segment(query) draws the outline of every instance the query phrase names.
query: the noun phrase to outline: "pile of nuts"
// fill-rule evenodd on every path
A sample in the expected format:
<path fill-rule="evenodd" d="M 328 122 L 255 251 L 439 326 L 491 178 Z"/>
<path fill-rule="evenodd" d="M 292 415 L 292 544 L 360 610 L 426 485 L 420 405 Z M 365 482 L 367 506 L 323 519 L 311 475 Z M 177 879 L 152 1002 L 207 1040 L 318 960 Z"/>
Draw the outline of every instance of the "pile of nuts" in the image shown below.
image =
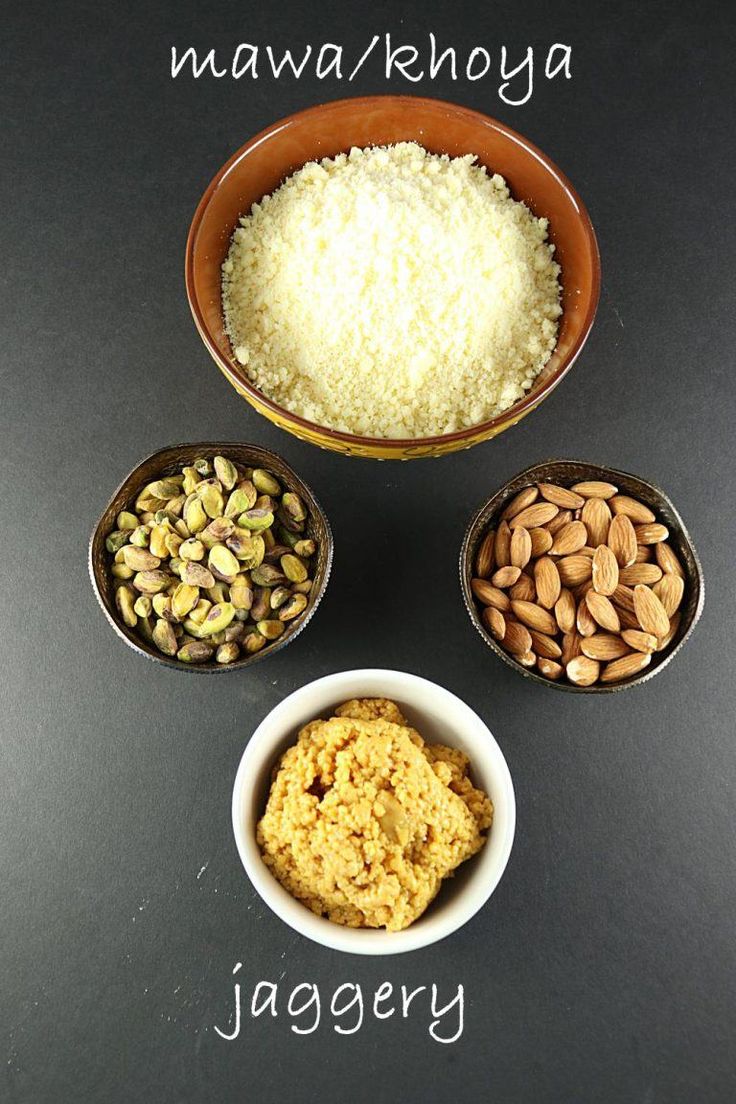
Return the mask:
<path fill-rule="evenodd" d="M 144 487 L 131 509 L 117 515 L 117 528 L 105 539 L 115 585 L 115 604 L 121 620 L 164 654 L 187 663 L 215 662 L 226 665 L 259 651 L 284 633 L 286 626 L 304 614 L 312 584 L 310 562 L 317 550 L 316 542 L 306 536 L 308 513 L 298 494 L 283 490 L 277 478 L 266 469 L 241 468 L 220 454 L 212 460 L 201 458 L 174 475 L 166 475 Z"/>
<path fill-rule="evenodd" d="M 650 665 L 653 654 L 663 651 L 677 633 L 685 587 L 685 571 L 667 540 L 669 532 L 644 503 L 621 493 L 611 482 L 583 481 L 568 488 L 545 482 L 522 489 L 502 511 L 497 528 L 487 531 L 479 547 L 471 589 L 482 608 L 481 619 L 486 629 L 516 661 L 551 680 L 567 679 L 576 686 L 616 683 L 636 675 Z"/>

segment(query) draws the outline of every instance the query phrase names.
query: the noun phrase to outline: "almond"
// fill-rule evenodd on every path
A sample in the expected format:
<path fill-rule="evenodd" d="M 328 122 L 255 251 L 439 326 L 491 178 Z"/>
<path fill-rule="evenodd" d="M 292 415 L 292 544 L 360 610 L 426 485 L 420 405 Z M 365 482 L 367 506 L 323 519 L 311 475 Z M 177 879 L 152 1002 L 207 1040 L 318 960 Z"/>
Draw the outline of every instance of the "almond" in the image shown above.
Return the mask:
<path fill-rule="evenodd" d="M 632 648 L 637 651 L 642 652 L 649 653 L 655 650 L 657 645 L 657 637 L 653 635 L 640 630 L 632 629 L 625 629 L 621 634 L 621 638 Z"/>
<path fill-rule="evenodd" d="M 584 500 L 582 496 L 568 489 L 555 484 L 543 483 L 537 484 L 539 492 L 544 499 L 555 504 L 562 509 L 568 509 L 573 510 L 582 507 Z"/>
<path fill-rule="evenodd" d="M 617 607 L 633 612 L 634 608 L 634 594 L 633 589 L 628 586 L 619 583 L 615 589 L 611 597 L 613 602 Z"/>
<path fill-rule="evenodd" d="M 656 548 L 658 546 L 637 545 L 637 551 L 635 561 L 637 563 L 649 562 L 653 560 L 652 547 Z"/>
<path fill-rule="evenodd" d="M 521 526 L 512 530 L 510 546 L 510 557 L 512 565 L 521 568 L 525 567 L 531 558 L 532 548 L 531 538 L 527 529 Z"/>
<path fill-rule="evenodd" d="M 554 607 L 555 618 L 561 632 L 568 633 L 574 629 L 576 616 L 576 603 L 570 591 L 566 588 L 562 588 L 558 599 Z"/>
<path fill-rule="evenodd" d="M 681 604 L 684 593 L 684 581 L 682 577 L 673 573 L 666 573 L 653 587 L 653 592 L 659 599 L 668 617 L 672 617 Z"/>
<path fill-rule="evenodd" d="M 547 678 L 552 680 L 556 680 L 560 678 L 564 672 L 564 668 L 552 659 L 544 657 L 539 657 L 537 661 L 537 665 L 541 673 Z"/>
<path fill-rule="evenodd" d="M 553 519 L 547 523 L 545 527 L 550 534 L 554 537 L 559 531 L 571 522 L 574 518 L 573 512 L 569 510 L 561 510 Z"/>
<path fill-rule="evenodd" d="M 533 580 L 527 573 L 522 572 L 517 582 L 511 588 L 509 594 L 512 599 L 528 601 L 534 601 L 536 597 L 536 588 Z"/>
<path fill-rule="evenodd" d="M 561 590 L 561 584 L 559 572 L 556 563 L 548 556 L 544 556 L 536 560 L 534 567 L 535 583 L 538 603 L 547 609 L 552 609 L 557 601 Z"/>
<path fill-rule="evenodd" d="M 614 514 L 627 516 L 633 523 L 638 524 L 651 523 L 656 521 L 654 513 L 642 503 L 635 499 L 629 496 L 617 494 L 609 500 L 609 504 Z"/>
<path fill-rule="evenodd" d="M 505 649 L 514 654 L 523 654 L 531 650 L 532 640 L 528 629 L 517 621 L 509 620 L 506 624 L 506 630 L 502 642 Z"/>
<path fill-rule="evenodd" d="M 548 611 L 535 603 L 511 599 L 511 608 L 515 616 L 528 627 L 547 634 L 552 635 L 556 632 L 556 621 Z"/>
<path fill-rule="evenodd" d="M 588 532 L 588 543 L 595 548 L 606 542 L 612 515 L 607 503 L 601 498 L 595 497 L 587 499 L 581 513 L 581 520 Z"/>
<path fill-rule="evenodd" d="M 502 589 L 510 587 L 518 581 L 521 571 L 520 567 L 510 566 L 505 566 L 497 570 L 491 578 L 492 585 Z"/>
<path fill-rule="evenodd" d="M 582 642 L 581 636 L 575 631 L 563 634 L 562 649 L 562 662 L 565 667 L 570 660 L 582 654 L 581 648 Z"/>
<path fill-rule="evenodd" d="M 491 606 L 504 612 L 510 608 L 510 599 L 503 591 L 493 585 L 487 580 L 475 578 L 471 581 L 471 589 L 476 598 L 483 604 L 487 606 Z"/>
<path fill-rule="evenodd" d="M 595 551 L 592 562 L 592 583 L 596 592 L 602 595 L 609 596 L 613 594 L 618 584 L 619 574 L 619 567 L 613 552 L 607 545 L 601 544 Z"/>
<path fill-rule="evenodd" d="M 617 607 L 617 611 L 622 629 L 639 629 L 640 625 L 635 612 L 625 609 L 621 609 Z"/>
<path fill-rule="evenodd" d="M 557 506 L 548 502 L 537 502 L 527 507 L 513 517 L 510 522 L 511 528 L 523 527 L 527 529 L 544 525 L 555 517 L 559 511 Z"/>
<path fill-rule="evenodd" d="M 637 542 L 634 527 L 629 517 L 624 514 L 617 514 L 612 517 L 608 532 L 607 543 L 620 567 L 625 567 L 635 563 L 637 552 Z"/>
<path fill-rule="evenodd" d="M 560 531 L 555 534 L 550 552 L 554 555 L 567 556 L 575 553 L 587 543 L 587 529 L 581 521 L 572 521 L 565 525 Z"/>
<path fill-rule="evenodd" d="M 670 573 L 678 575 L 684 579 L 685 573 L 682 565 L 670 545 L 666 542 L 660 542 L 655 545 L 656 560 L 661 569 L 665 574 Z"/>
<path fill-rule="evenodd" d="M 619 570 L 619 582 L 627 586 L 635 587 L 640 584 L 649 585 L 658 581 L 662 575 L 662 570 L 658 565 L 649 563 L 637 563 Z"/>
<path fill-rule="evenodd" d="M 476 575 L 481 578 L 487 578 L 491 574 L 494 564 L 494 554 L 495 530 L 489 530 L 481 542 L 478 549 L 476 559 Z"/>
<path fill-rule="evenodd" d="M 578 686 L 589 686 L 596 682 L 598 678 L 600 670 L 600 666 L 599 662 L 583 655 L 579 655 L 568 662 L 566 666 L 566 672 L 569 679 L 572 683 Z"/>
<path fill-rule="evenodd" d="M 585 638 L 593 635 L 598 631 L 598 626 L 587 606 L 585 599 L 583 597 L 578 604 L 576 614 L 576 628 L 581 637 Z"/>
<path fill-rule="evenodd" d="M 648 666 L 651 660 L 651 655 L 647 653 L 633 652 L 606 665 L 600 677 L 601 683 L 618 682 L 637 674 Z"/>
<path fill-rule="evenodd" d="M 506 566 L 510 564 L 510 548 L 511 532 L 507 522 L 504 520 L 500 523 L 496 533 L 494 555 L 495 562 L 497 567 Z"/>
<path fill-rule="evenodd" d="M 562 584 L 574 588 L 592 577 L 592 561 L 589 557 L 581 555 L 569 555 L 561 559 L 557 565 Z"/>
<path fill-rule="evenodd" d="M 642 545 L 654 544 L 662 541 L 666 541 L 669 535 L 667 527 L 659 523 L 654 522 L 635 526 L 635 531 L 637 542 Z"/>
<path fill-rule="evenodd" d="M 670 620 L 660 600 L 654 592 L 647 585 L 637 585 L 634 589 L 634 599 L 635 613 L 641 628 L 645 631 L 659 638 L 664 637 L 669 630 Z"/>
<path fill-rule="evenodd" d="M 521 490 L 508 504 L 501 513 L 501 519 L 508 521 L 537 500 L 538 496 L 538 491 L 536 486 L 530 486 Z"/>
<path fill-rule="evenodd" d="M 584 498 L 593 498 L 608 499 L 617 494 L 618 488 L 606 481 L 583 481 L 573 485 L 571 490 Z"/>
<path fill-rule="evenodd" d="M 670 620 L 668 631 L 663 637 L 659 639 L 655 652 L 662 652 L 670 643 L 679 630 L 681 619 L 681 614 L 678 610 Z"/>
<path fill-rule="evenodd" d="M 536 558 L 546 553 L 551 549 L 553 542 L 552 534 L 546 528 L 536 527 L 529 530 L 530 536 L 532 543 L 532 558 Z"/>
<path fill-rule="evenodd" d="M 526 668 L 530 668 L 536 666 L 537 658 L 533 652 L 530 651 L 522 655 L 514 654 L 513 658 L 520 664 Z"/>
<path fill-rule="evenodd" d="M 602 594 L 598 593 L 594 590 L 590 590 L 586 595 L 585 599 L 589 612 L 596 622 L 604 629 L 617 634 L 620 630 L 620 621 L 615 609 L 609 598 Z"/>
<path fill-rule="evenodd" d="M 590 658 L 603 661 L 608 661 L 619 658 L 628 653 L 630 649 L 622 637 L 616 634 L 602 633 L 596 633 L 581 642 L 582 653 Z"/>
<path fill-rule="evenodd" d="M 532 648 L 537 656 L 541 656 L 545 658 L 556 659 L 561 656 L 561 648 L 557 642 L 550 636 L 533 629 L 529 630 L 532 641 Z"/>
<path fill-rule="evenodd" d="M 499 641 L 503 640 L 506 629 L 506 622 L 502 613 L 497 609 L 493 607 L 486 607 L 483 611 L 481 617 L 485 626 L 493 637 Z"/>

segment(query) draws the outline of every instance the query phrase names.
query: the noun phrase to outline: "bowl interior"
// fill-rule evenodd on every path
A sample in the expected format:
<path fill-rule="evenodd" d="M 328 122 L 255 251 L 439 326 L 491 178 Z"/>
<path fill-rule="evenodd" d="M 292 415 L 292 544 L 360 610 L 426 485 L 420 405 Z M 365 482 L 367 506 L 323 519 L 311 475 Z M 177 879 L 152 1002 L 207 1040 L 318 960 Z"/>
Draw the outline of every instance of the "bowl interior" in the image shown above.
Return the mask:
<path fill-rule="evenodd" d="M 139 653 L 178 670 L 195 671 L 225 671 L 241 668 L 268 656 L 291 641 L 306 626 L 322 596 L 330 573 L 333 545 L 329 524 L 312 491 L 279 455 L 258 446 L 227 441 L 176 445 L 158 451 L 145 459 L 126 477 L 109 502 L 95 528 L 90 542 L 90 573 L 94 589 L 106 616 L 118 634 Z M 314 582 L 304 614 L 289 625 L 277 641 L 251 656 L 241 658 L 228 665 L 212 663 L 187 664 L 164 655 L 121 621 L 116 610 L 114 596 L 114 580 L 110 572 L 110 554 L 106 551 L 105 541 L 111 530 L 115 529 L 117 513 L 128 508 L 145 485 L 163 475 L 173 474 L 199 457 L 212 458 L 219 452 L 243 466 L 260 466 L 272 471 L 286 487 L 298 492 L 307 506 L 309 515 L 306 534 L 318 543 L 318 551 L 314 565 Z"/>
<path fill-rule="evenodd" d="M 325 945 L 356 953 L 375 954 L 398 953 L 431 943 L 459 927 L 484 903 L 501 877 L 511 847 L 515 817 L 513 787 L 503 755 L 482 720 L 459 699 L 434 683 L 402 672 L 374 670 L 337 673 L 302 687 L 273 710 L 256 730 L 242 758 L 233 793 L 233 822 L 236 841 L 247 874 L 268 905 L 287 923 L 305 935 Z M 470 758 L 472 780 L 489 794 L 494 804 L 494 822 L 486 844 L 478 854 L 459 867 L 456 875 L 446 881 L 432 904 L 411 927 L 401 932 L 347 928 L 317 916 L 296 900 L 276 880 L 262 861 L 255 839 L 256 825 L 265 808 L 273 769 L 281 753 L 295 742 L 301 726 L 314 718 L 331 716 L 336 706 L 353 697 L 387 697 L 396 701 L 427 742 L 440 742 L 463 749 Z"/>
<path fill-rule="evenodd" d="M 465 604 L 474 625 L 488 645 L 511 667 L 526 677 L 550 687 L 575 693 L 611 693 L 645 682 L 665 666 L 680 648 L 694 627 L 701 613 L 704 599 L 704 589 L 702 569 L 694 545 L 682 519 L 670 499 L 661 489 L 633 474 L 577 460 L 551 460 L 531 466 L 508 482 L 480 507 L 470 522 L 464 538 L 460 556 L 461 583 Z M 557 482 L 566 487 L 581 480 L 601 480 L 614 483 L 620 491 L 644 502 L 669 529 L 668 542 L 679 557 L 686 573 L 686 593 L 681 609 L 681 620 L 677 633 L 665 650 L 655 654 L 651 665 L 640 674 L 619 683 L 578 687 L 565 682 L 550 680 L 516 662 L 485 629 L 480 618 L 479 608 L 470 587 L 479 544 L 488 529 L 509 501 L 523 488 L 536 482 Z"/>
<path fill-rule="evenodd" d="M 537 217 L 548 217 L 557 259 L 562 267 L 563 304 L 557 347 L 528 395 L 512 409 L 529 407 L 555 381 L 581 348 L 589 330 L 598 299 L 599 263 L 595 238 L 587 214 L 569 182 L 546 156 L 514 132 L 480 113 L 439 101 L 410 97 L 384 96 L 340 101 L 299 113 L 264 131 L 234 155 L 205 193 L 192 225 L 187 256 L 187 280 L 192 310 L 204 341 L 231 381 L 242 391 L 255 393 L 264 405 L 284 415 L 283 410 L 256 391 L 233 356 L 229 340 L 224 330 L 221 302 L 221 267 L 240 216 L 308 161 L 335 155 L 356 146 L 380 145 L 415 140 L 431 152 L 458 156 L 472 153 L 489 169 L 505 177 L 515 198 L 524 201 Z M 289 421 L 309 426 L 308 422 L 286 412 Z M 510 419 L 508 410 L 488 423 Z"/>

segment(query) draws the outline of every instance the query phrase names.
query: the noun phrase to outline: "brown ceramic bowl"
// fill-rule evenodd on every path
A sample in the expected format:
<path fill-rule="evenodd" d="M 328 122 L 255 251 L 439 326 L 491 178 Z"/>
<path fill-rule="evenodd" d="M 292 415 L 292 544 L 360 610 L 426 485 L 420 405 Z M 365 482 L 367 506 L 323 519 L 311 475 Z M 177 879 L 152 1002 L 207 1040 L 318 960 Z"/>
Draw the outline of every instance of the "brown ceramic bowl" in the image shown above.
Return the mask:
<path fill-rule="evenodd" d="M 311 490 L 279 455 L 256 445 L 227 442 L 204 442 L 171 446 L 153 453 L 138 464 L 119 486 L 108 503 L 94 529 L 89 543 L 89 571 L 94 592 L 109 623 L 121 639 L 140 655 L 177 670 L 208 672 L 241 669 L 273 654 L 291 642 L 302 630 L 311 618 L 325 591 L 330 574 L 333 552 L 333 538 L 327 518 Z M 301 616 L 289 624 L 281 637 L 253 655 L 242 658 L 228 665 L 213 663 L 189 664 L 165 655 L 121 622 L 115 606 L 113 580 L 110 571 L 110 556 L 105 547 L 106 538 L 116 526 L 116 517 L 121 510 L 128 509 L 145 485 L 162 476 L 176 473 L 199 457 L 212 457 L 221 454 L 244 466 L 259 466 L 273 472 L 285 487 L 298 493 L 308 508 L 309 514 L 306 535 L 317 542 L 318 548 L 313 585 L 306 608 Z"/>
<path fill-rule="evenodd" d="M 185 273 L 188 298 L 198 330 L 213 359 L 236 390 L 263 415 L 300 438 L 338 452 L 377 458 L 406 458 L 443 455 L 493 437 L 536 408 L 572 367 L 588 336 L 597 307 L 600 284 L 600 260 L 594 232 L 584 205 L 566 177 L 542 151 L 506 125 L 475 111 L 442 101 L 405 96 L 375 96 L 337 101 L 305 110 L 276 123 L 248 141 L 215 175 L 196 209 L 187 240 Z M 356 146 L 382 145 L 414 140 L 432 152 L 458 156 L 474 153 L 484 165 L 506 178 L 515 199 L 523 201 L 536 216 L 550 219 L 549 236 L 562 269 L 563 307 L 556 349 L 526 396 L 509 409 L 485 422 L 444 436 L 410 439 L 367 438 L 322 427 L 287 411 L 255 388 L 235 358 L 224 329 L 221 302 L 221 267 L 240 216 L 308 161 L 332 156 Z"/>
<path fill-rule="evenodd" d="M 468 525 L 460 551 L 460 576 L 464 601 L 472 622 L 487 645 L 509 666 L 527 678 L 546 686 L 580 694 L 612 693 L 646 682 L 662 670 L 682 647 L 701 615 L 704 601 L 704 584 L 702 568 L 697 553 L 682 519 L 667 495 L 658 487 L 634 475 L 614 469 L 575 460 L 551 460 L 531 466 L 509 481 L 478 509 Z M 479 608 L 470 588 L 477 551 L 482 538 L 508 502 L 523 488 L 537 482 L 554 482 L 567 486 L 583 480 L 600 480 L 614 483 L 621 492 L 633 496 L 645 503 L 669 529 L 668 541 L 683 565 L 686 578 L 680 625 L 674 638 L 662 652 L 654 653 L 651 665 L 638 675 L 614 684 L 595 684 L 589 687 L 577 687 L 566 681 L 553 681 L 518 663 L 488 632 L 481 621 Z"/>

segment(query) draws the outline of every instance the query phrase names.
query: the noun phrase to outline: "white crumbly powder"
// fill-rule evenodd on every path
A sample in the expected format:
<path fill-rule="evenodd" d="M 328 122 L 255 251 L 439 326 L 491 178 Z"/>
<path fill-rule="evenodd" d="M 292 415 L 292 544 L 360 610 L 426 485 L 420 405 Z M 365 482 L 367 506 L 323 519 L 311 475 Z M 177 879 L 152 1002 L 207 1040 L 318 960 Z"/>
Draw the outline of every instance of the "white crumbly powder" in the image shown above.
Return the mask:
<path fill-rule="evenodd" d="M 525 205 L 512 199 L 503 177 L 488 174 L 471 155 L 455 159 L 430 154 L 414 142 L 388 147 L 375 147 L 305 165 L 241 219 L 223 267 L 223 301 L 226 325 L 236 357 L 256 387 L 287 409 L 321 425 L 356 434 L 389 438 L 439 435 L 479 423 L 503 411 L 523 396 L 555 348 L 560 303 L 559 269 L 547 238 L 547 220 L 535 218 Z"/>

